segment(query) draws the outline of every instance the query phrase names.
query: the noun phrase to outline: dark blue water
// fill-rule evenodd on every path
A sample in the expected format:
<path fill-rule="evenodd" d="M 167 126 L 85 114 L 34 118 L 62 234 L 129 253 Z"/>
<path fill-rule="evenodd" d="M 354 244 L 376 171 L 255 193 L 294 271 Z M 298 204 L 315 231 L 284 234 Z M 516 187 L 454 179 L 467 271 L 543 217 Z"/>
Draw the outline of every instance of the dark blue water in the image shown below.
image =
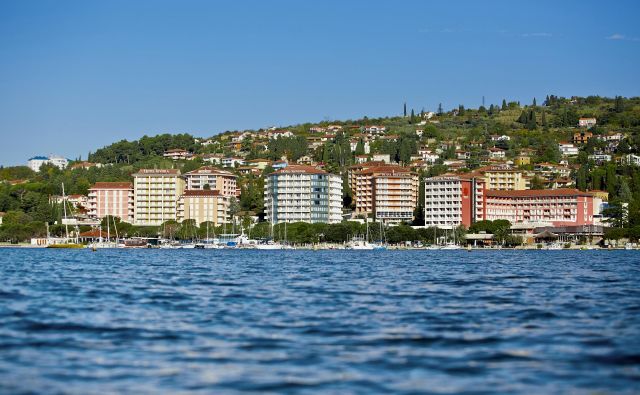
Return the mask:
<path fill-rule="evenodd" d="M 631 251 L 529 251 L 474 252 L 454 251 L 359 252 L 172 250 L 104 251 L 72 250 L 4 250 L 0 250 L 0 392 L 5 393 L 300 393 L 638 393 L 640 389 L 640 253 Z"/>

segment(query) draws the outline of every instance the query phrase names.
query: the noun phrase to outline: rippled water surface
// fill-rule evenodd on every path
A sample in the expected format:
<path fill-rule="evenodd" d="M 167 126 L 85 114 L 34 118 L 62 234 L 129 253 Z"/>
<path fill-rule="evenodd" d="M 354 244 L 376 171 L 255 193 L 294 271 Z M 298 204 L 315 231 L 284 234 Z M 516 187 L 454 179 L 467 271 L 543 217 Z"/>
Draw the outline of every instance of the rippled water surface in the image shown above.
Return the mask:
<path fill-rule="evenodd" d="M 155 250 L 117 251 L 1 249 L 0 254 L 0 392 L 5 393 L 270 393 L 636 393 L 640 390 L 640 253 L 632 251 L 494 251 L 398 251 L 376 252 L 340 251 L 277 251 Z"/>

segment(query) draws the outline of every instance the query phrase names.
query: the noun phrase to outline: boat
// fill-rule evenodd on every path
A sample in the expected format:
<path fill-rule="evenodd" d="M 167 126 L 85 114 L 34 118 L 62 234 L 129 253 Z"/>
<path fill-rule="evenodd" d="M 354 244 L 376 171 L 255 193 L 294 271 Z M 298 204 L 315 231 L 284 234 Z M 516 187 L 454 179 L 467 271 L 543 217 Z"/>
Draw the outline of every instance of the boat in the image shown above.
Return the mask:
<path fill-rule="evenodd" d="M 449 242 L 440 247 L 441 250 L 459 250 L 463 248 L 459 245 L 452 242 Z"/>

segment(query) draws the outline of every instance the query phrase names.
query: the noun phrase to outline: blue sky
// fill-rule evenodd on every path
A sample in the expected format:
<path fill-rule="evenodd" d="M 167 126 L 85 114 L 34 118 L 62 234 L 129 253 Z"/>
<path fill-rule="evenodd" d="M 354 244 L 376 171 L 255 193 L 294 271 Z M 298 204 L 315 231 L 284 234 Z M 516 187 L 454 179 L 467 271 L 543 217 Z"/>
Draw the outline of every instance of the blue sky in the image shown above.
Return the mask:
<path fill-rule="evenodd" d="M 640 23 L 640 1 L 553 1 L 517 2 L 437 1 L 219 1 L 91 1 L 0 1 L 0 165 L 22 164 L 33 155 L 55 153 L 74 158 L 121 139 L 135 139 L 145 134 L 187 132 L 206 137 L 221 131 L 283 125 L 302 122 L 400 114 L 403 102 L 416 109 L 435 109 L 441 101 L 446 109 L 462 104 L 477 108 L 484 94 L 487 103 L 498 103 L 505 98 L 529 103 L 534 96 L 540 101 L 546 94 L 640 96 Z"/>

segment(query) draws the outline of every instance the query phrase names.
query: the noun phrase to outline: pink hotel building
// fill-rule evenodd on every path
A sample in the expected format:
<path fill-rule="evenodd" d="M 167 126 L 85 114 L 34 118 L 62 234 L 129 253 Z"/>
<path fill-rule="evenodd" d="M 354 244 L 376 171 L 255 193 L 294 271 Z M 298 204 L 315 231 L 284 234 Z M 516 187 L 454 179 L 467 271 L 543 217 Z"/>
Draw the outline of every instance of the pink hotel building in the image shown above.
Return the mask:
<path fill-rule="evenodd" d="M 108 215 L 118 217 L 125 222 L 132 223 L 134 218 L 134 192 L 132 183 L 128 182 L 98 182 L 89 189 L 88 205 L 89 217 L 101 219 Z"/>
<path fill-rule="evenodd" d="M 595 216 L 599 214 L 601 199 L 592 193 L 571 189 L 531 190 L 495 190 L 485 189 L 481 180 L 452 175 L 435 177 L 425 179 L 425 225 L 449 229 L 461 225 L 468 227 L 475 221 L 504 219 L 513 223 L 549 223 L 553 226 L 570 226 L 593 225 L 596 221 Z"/>

